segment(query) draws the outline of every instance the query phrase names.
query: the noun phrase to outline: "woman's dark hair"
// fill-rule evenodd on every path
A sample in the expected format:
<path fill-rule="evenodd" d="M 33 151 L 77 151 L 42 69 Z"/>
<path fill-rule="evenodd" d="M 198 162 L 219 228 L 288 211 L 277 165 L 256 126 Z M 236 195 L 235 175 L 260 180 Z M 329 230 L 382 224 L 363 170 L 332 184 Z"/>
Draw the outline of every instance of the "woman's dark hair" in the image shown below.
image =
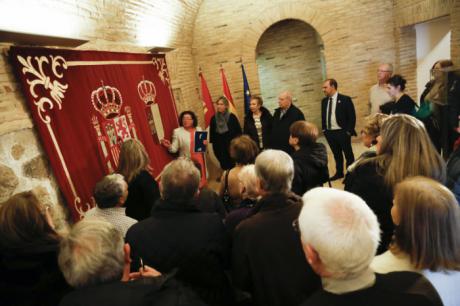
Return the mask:
<path fill-rule="evenodd" d="M 387 84 L 389 84 L 395 87 L 396 87 L 400 86 L 400 90 L 403 91 L 405 90 L 405 85 L 407 81 L 400 75 L 396 75 L 398 74 L 394 75 L 388 79 Z"/>
<path fill-rule="evenodd" d="M 182 120 L 185 115 L 190 115 L 193 121 L 193 126 L 196 127 L 197 127 L 198 123 L 198 120 L 194 112 L 190 111 L 183 111 L 179 116 L 179 125 L 182 126 L 183 126 Z"/>
<path fill-rule="evenodd" d="M 46 217 L 42 206 L 34 193 L 30 191 L 19 193 L 13 196 L 7 201 L 0 205 L 0 243 L 2 248 L 20 248 L 28 245 L 60 241 L 60 237 L 50 225 Z"/>

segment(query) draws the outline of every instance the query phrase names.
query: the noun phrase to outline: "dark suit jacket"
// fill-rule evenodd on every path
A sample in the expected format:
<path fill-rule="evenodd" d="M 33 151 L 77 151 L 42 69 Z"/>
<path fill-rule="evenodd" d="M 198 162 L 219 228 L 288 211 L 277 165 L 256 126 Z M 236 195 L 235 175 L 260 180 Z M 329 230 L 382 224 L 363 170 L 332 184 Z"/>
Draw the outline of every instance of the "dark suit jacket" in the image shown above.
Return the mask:
<path fill-rule="evenodd" d="M 295 150 L 289 145 L 289 139 L 290 133 L 289 129 L 292 124 L 293 123 L 300 120 L 305 120 L 304 115 L 301 110 L 292 104 L 287 111 L 284 116 L 280 119 L 281 109 L 279 108 L 276 109 L 274 114 L 273 119 L 272 131 L 270 141 L 270 148 L 275 149 L 281 150 L 290 154 Z"/>
<path fill-rule="evenodd" d="M 229 252 L 230 242 L 227 236 L 225 228 L 219 215 L 199 211 L 192 200 L 188 203 L 175 203 L 162 200 L 158 200 L 154 207 L 150 217 L 132 226 L 128 231 L 126 237 L 126 242 L 130 244 L 132 261 L 131 270 L 139 270 L 139 258 L 142 257 L 144 263 L 163 273 L 168 273 L 178 267 L 177 279 L 184 282 L 199 294 L 202 299 L 211 304 L 217 301 L 221 304 L 227 301 L 231 305 L 230 288 L 224 271 L 229 263 Z"/>
<path fill-rule="evenodd" d="M 357 135 L 355 130 L 356 118 L 354 106 L 352 100 L 349 96 L 343 95 L 339 93 L 337 97 L 337 100 L 335 114 L 337 122 L 340 127 L 351 135 L 355 136 Z M 322 101 L 322 131 L 326 130 L 327 124 L 327 108 L 329 97 L 325 97 Z"/>
<path fill-rule="evenodd" d="M 277 193 L 264 196 L 251 211 L 251 215 L 237 226 L 233 236 L 233 245 L 232 268 L 234 285 L 243 290 L 249 291 L 253 298 L 253 306 L 297 306 L 320 287 L 320 279 L 313 271 L 305 258 L 302 248 L 299 234 L 293 230 L 292 223 L 299 215 L 302 204 L 301 198 L 293 194 L 281 194 Z"/>

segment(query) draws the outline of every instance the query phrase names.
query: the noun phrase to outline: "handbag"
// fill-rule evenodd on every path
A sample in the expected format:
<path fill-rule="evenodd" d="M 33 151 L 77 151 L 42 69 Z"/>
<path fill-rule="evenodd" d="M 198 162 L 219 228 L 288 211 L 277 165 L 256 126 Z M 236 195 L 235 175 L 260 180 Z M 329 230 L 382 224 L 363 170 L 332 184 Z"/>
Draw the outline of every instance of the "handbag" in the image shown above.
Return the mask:
<path fill-rule="evenodd" d="M 417 104 L 415 107 L 415 110 L 414 116 L 419 119 L 424 119 L 429 117 L 432 113 L 432 106 L 430 101 L 426 100 L 422 100 L 419 107 Z"/>
<path fill-rule="evenodd" d="M 225 172 L 224 185 L 224 191 L 222 197 L 223 204 L 227 207 L 228 206 L 231 204 L 231 197 L 228 188 L 228 177 L 230 170 L 226 170 Z"/>

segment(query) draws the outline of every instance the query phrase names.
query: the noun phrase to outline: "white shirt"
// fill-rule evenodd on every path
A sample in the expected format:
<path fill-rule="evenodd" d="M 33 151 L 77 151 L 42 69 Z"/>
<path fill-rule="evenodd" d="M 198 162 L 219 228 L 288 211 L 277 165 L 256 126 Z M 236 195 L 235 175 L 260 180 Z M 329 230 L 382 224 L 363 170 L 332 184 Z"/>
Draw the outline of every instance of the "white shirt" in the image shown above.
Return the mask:
<path fill-rule="evenodd" d="M 338 130 L 342 128 L 338 125 L 336 118 L 336 109 L 338 93 L 337 91 L 332 97 L 327 97 L 328 101 L 327 103 L 326 116 L 326 129 L 329 130 Z M 329 129 L 328 124 L 328 118 L 330 103 L 329 104 L 330 98 L 332 98 L 332 105 L 331 122 L 331 126 Z"/>
<path fill-rule="evenodd" d="M 393 101 L 393 100 L 384 87 L 379 86 L 379 84 L 374 84 L 370 89 L 369 93 L 369 97 L 370 115 L 377 113 L 380 113 L 380 105 L 381 105 L 387 102 Z"/>
<path fill-rule="evenodd" d="M 128 229 L 134 224 L 138 222 L 138 221 L 130 217 L 126 216 L 125 212 L 126 208 L 124 207 L 118 207 L 106 208 L 102 209 L 96 206 L 85 213 L 85 218 L 96 218 L 103 219 L 108 222 L 113 224 L 122 234 L 124 238 Z"/>

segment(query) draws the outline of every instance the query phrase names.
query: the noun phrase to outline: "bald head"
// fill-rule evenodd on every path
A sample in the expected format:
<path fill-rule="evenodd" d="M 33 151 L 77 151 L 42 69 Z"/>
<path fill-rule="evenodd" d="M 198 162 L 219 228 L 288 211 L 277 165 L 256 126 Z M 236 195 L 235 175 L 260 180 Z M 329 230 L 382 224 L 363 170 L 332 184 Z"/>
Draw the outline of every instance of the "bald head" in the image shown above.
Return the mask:
<path fill-rule="evenodd" d="M 282 109 L 287 109 L 291 106 L 292 102 L 292 93 L 288 91 L 284 91 L 280 93 L 278 98 L 279 106 Z"/>

